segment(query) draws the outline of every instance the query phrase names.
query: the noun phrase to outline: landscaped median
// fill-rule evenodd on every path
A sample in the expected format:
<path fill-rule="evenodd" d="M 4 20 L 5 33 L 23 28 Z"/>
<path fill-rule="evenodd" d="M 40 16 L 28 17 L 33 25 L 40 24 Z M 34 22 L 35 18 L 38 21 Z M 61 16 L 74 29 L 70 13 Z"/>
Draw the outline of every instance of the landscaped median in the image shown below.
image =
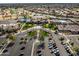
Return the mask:
<path fill-rule="evenodd" d="M 16 36 L 12 34 L 8 34 L 6 38 L 10 40 L 11 41 L 15 41 L 16 40 Z"/>
<path fill-rule="evenodd" d="M 35 31 L 31 31 L 27 33 L 28 35 L 28 36 L 32 37 L 38 34 L 37 33 L 36 31 Z"/>
<path fill-rule="evenodd" d="M 73 46 L 72 49 L 74 52 L 74 54 L 79 56 L 79 46 Z"/>
<path fill-rule="evenodd" d="M 19 23 L 20 27 L 22 27 L 23 30 L 30 28 L 35 26 L 35 24 L 27 23 Z"/>
<path fill-rule="evenodd" d="M 57 30 L 57 26 L 55 24 L 51 23 L 49 24 L 44 24 L 43 26 L 44 28 L 48 28 L 52 30 Z"/>

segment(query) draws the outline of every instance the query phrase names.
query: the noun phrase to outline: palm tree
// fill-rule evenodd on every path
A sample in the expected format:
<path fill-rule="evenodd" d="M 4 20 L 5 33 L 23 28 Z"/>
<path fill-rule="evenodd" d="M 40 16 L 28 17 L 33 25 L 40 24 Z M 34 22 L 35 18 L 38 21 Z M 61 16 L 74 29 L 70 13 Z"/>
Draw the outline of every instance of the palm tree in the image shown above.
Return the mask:
<path fill-rule="evenodd" d="M 1 8 L 1 12 L 3 20 L 5 19 L 4 14 L 3 8 L 2 10 Z"/>
<path fill-rule="evenodd" d="M 56 16 L 56 14 L 55 10 L 52 10 L 54 16 Z"/>
<path fill-rule="evenodd" d="M 19 15 L 18 10 L 17 12 L 17 8 L 14 10 L 16 11 L 16 15 L 17 15 L 16 19 L 18 19 Z"/>
<path fill-rule="evenodd" d="M 11 12 L 10 19 L 12 19 L 12 17 L 13 11 L 10 7 L 10 14 Z"/>

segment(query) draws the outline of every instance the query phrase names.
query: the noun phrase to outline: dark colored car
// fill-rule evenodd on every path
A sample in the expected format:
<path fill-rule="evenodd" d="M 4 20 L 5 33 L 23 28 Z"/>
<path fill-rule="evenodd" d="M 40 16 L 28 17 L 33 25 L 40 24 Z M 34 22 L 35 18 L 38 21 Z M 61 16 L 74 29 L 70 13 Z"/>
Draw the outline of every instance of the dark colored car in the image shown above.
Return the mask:
<path fill-rule="evenodd" d="M 24 47 L 23 47 L 19 50 L 24 50 L 26 48 Z"/>
<path fill-rule="evenodd" d="M 18 43 L 21 44 L 23 44 L 23 42 Z"/>
<path fill-rule="evenodd" d="M 12 47 L 14 44 L 14 42 L 12 42 L 8 44 L 6 48 Z"/>
<path fill-rule="evenodd" d="M 37 53 L 41 53 L 40 49 L 38 52 L 37 50 Z"/>
<path fill-rule="evenodd" d="M 44 49 L 45 47 L 44 43 L 42 43 L 38 46 L 39 50 L 40 48 Z"/>
<path fill-rule="evenodd" d="M 52 40 L 52 38 L 49 38 L 49 40 Z"/>
<path fill-rule="evenodd" d="M 25 54 L 21 54 L 18 56 L 23 56 Z"/>
<path fill-rule="evenodd" d="M 60 53 L 58 52 L 54 54 L 57 56 L 60 56 Z"/>
<path fill-rule="evenodd" d="M 0 49 L 4 47 L 2 46 L 0 46 Z"/>
<path fill-rule="evenodd" d="M 9 51 L 6 49 L 2 52 L 5 53 Z"/>

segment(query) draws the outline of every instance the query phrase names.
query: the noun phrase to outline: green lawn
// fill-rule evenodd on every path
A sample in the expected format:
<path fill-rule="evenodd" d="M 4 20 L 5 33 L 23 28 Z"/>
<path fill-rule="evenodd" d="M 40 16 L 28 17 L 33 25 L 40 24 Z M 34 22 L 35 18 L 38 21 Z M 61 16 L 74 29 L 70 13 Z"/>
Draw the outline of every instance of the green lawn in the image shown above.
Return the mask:
<path fill-rule="evenodd" d="M 52 30 L 56 30 L 57 28 L 58 27 L 54 24 L 44 24 L 43 26 L 44 28 L 48 28 Z"/>
<path fill-rule="evenodd" d="M 30 28 L 35 26 L 35 24 L 25 23 L 20 23 L 20 26 L 23 27 L 23 30 Z"/>
<path fill-rule="evenodd" d="M 49 33 L 44 31 L 40 30 L 40 36 L 39 40 L 42 41 L 44 41 L 44 39 L 47 35 L 48 36 Z"/>
<path fill-rule="evenodd" d="M 37 33 L 36 31 L 32 31 L 27 33 L 29 37 L 30 36 L 32 37 L 38 34 Z"/>
<path fill-rule="evenodd" d="M 41 30 L 40 33 L 41 36 L 48 36 L 49 33 Z"/>
<path fill-rule="evenodd" d="M 10 35 L 7 35 L 6 39 L 7 38 L 12 41 L 15 41 L 16 40 L 16 36 L 14 35 L 8 34 Z"/>

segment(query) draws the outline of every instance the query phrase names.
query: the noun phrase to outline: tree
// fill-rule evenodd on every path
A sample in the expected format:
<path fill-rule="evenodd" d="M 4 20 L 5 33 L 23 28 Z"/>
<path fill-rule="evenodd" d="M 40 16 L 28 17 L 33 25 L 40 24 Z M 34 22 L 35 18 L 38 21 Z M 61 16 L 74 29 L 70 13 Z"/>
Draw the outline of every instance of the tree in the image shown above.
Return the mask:
<path fill-rule="evenodd" d="M 58 39 L 61 41 L 63 41 L 65 39 L 62 37 Z"/>
<path fill-rule="evenodd" d="M 73 50 L 77 53 L 79 53 L 79 47 L 74 47 Z"/>
<path fill-rule="evenodd" d="M 79 41 L 79 38 L 78 39 Z"/>
<path fill-rule="evenodd" d="M 12 14 L 14 14 L 14 10 L 10 8 L 10 14 L 11 12 L 10 19 L 12 19 Z"/>
<path fill-rule="evenodd" d="M 6 39 L 7 38 L 10 40 L 15 41 L 16 39 L 15 35 L 10 35 L 12 34 L 8 35 L 7 35 Z"/>
<path fill-rule="evenodd" d="M 3 20 L 5 19 L 4 12 L 2 8 L 1 11 L 1 12 Z"/>
<path fill-rule="evenodd" d="M 71 42 L 72 47 L 74 44 L 74 42 Z"/>
<path fill-rule="evenodd" d="M 21 40 L 25 39 L 23 38 L 22 36 Z"/>
<path fill-rule="evenodd" d="M 16 11 L 16 15 L 17 15 L 16 19 L 20 18 L 19 17 L 19 13 L 17 9 L 15 9 Z"/>
<path fill-rule="evenodd" d="M 39 40 L 42 41 L 44 41 L 44 36 L 41 36 Z"/>
<path fill-rule="evenodd" d="M 28 35 L 32 37 L 36 35 L 38 33 L 35 31 L 31 31 L 27 33 L 29 34 Z"/>
<path fill-rule="evenodd" d="M 17 38 L 13 35 L 9 37 L 11 38 L 10 39 L 13 41 Z"/>

